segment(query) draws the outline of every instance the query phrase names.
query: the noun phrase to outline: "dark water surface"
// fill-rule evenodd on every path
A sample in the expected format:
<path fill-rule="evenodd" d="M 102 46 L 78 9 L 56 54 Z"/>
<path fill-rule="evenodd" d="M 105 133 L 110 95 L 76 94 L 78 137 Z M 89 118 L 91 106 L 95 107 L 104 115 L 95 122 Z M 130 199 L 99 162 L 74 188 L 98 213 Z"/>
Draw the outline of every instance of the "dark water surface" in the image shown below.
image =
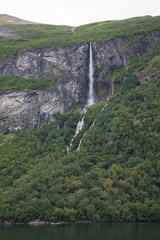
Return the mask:
<path fill-rule="evenodd" d="M 34 226 L 24 225 L 0 226 L 0 240 L 160 240 L 160 223 L 90 223 L 92 224 L 86 223 L 79 224 L 70 224 L 48 225 Z"/>

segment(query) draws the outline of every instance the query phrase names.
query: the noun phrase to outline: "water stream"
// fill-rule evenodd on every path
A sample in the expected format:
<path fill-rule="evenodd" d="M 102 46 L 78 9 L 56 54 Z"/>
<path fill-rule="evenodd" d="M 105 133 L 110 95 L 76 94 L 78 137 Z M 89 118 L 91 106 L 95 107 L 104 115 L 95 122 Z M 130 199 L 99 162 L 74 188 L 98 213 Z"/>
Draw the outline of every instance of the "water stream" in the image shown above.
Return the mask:
<path fill-rule="evenodd" d="M 94 103 L 95 105 L 95 101 L 94 86 L 94 79 L 93 75 L 94 73 L 93 60 L 92 45 L 91 41 L 90 43 L 89 48 L 89 91 L 88 96 L 87 107 L 92 106 Z"/>
<path fill-rule="evenodd" d="M 93 73 L 94 75 L 93 59 L 92 46 L 92 42 L 90 42 L 89 45 L 89 89 L 87 103 L 84 108 L 82 112 L 85 114 L 87 112 L 87 108 L 91 106 L 96 102 L 94 90 L 94 80 Z M 84 125 L 84 115 L 79 121 L 76 128 L 76 132 L 70 143 L 69 148 L 67 145 L 67 152 L 69 153 L 70 149 L 71 151 L 73 141 L 74 139 L 82 129 Z M 85 135 L 86 134 L 84 134 L 79 143 L 79 145 L 77 149 L 77 151 L 79 151 L 81 144 L 82 141 Z"/>
<path fill-rule="evenodd" d="M 80 149 L 80 147 L 83 139 L 86 134 L 86 132 L 85 132 L 80 140 L 77 150 L 78 152 Z M 94 128 L 94 125 L 96 121 L 96 119 L 94 119 L 94 120 L 90 127 L 89 128 L 90 130 L 93 126 Z"/>

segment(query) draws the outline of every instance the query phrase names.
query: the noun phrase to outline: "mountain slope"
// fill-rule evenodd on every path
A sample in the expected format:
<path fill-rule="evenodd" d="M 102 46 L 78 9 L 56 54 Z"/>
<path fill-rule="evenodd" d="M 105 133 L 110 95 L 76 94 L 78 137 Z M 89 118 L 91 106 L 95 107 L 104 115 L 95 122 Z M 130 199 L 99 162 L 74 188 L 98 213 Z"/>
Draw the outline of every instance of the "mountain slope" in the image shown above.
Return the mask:
<path fill-rule="evenodd" d="M 72 32 L 71 27 L 59 26 L 37 25 L 12 27 L 18 36 L 14 36 L 12 40 L 3 36 L 0 40 L 3 47 L 0 51 L 1 96 L 0 107 L 0 120 L 2 136 L 0 138 L 0 222 L 28 222 L 36 219 L 55 222 L 62 221 L 160 221 L 160 182 L 159 178 L 160 164 L 159 160 L 160 132 L 160 44 L 159 17 L 144 17 L 118 21 L 104 22 L 81 26 Z M 94 87 L 97 103 L 88 108 L 86 112 L 82 111 L 87 102 L 89 85 L 88 73 L 89 69 L 89 41 L 92 41 L 94 74 Z M 80 132 L 75 136 L 77 124 L 84 116 L 84 125 Z"/>
<path fill-rule="evenodd" d="M 17 24 L 15 25 L 19 24 L 17 25 L 22 24 L 37 24 L 34 22 L 28 21 L 20 19 L 16 17 L 5 14 L 0 14 L 0 26 L 7 25 L 12 25 Z"/>
<path fill-rule="evenodd" d="M 87 113 L 83 130 L 76 138 L 73 143 L 73 147 L 69 155 L 66 147 L 73 136 L 80 114 L 79 112 L 72 112 L 62 115 L 57 115 L 57 120 L 55 124 L 45 126 L 37 130 L 24 130 L 19 131 L 15 134 L 4 135 L 1 139 L 0 147 L 1 153 L 1 188 L 0 192 L 1 196 L 1 220 L 24 222 L 36 219 L 51 221 L 72 221 L 81 220 L 104 221 L 160 221 L 159 210 L 160 191 L 159 172 L 159 135 L 160 103 L 159 99 L 160 87 L 160 79 L 136 88 L 124 95 L 115 96 L 106 107 L 101 103 L 94 105 Z M 84 132 L 86 132 L 81 145 L 80 152 L 76 150 L 79 142 Z M 96 117 L 95 127 L 89 128 Z"/>
<path fill-rule="evenodd" d="M 88 69 L 89 71 L 89 41 L 92 41 L 95 86 L 94 84 L 97 101 L 106 101 L 113 92 L 118 92 L 122 84 L 124 91 L 126 90 L 125 82 L 129 83 L 128 80 L 123 81 L 128 75 L 132 85 L 137 85 L 141 82 L 150 77 L 147 72 L 141 75 L 141 70 L 135 73 L 131 67 L 137 68 L 136 62 L 141 61 L 141 68 L 144 69 L 148 61 L 152 61 L 152 57 L 158 60 L 160 35 L 159 28 L 159 17 L 143 17 L 117 21 L 111 21 L 91 24 L 79 27 L 74 30 L 68 26 L 34 25 L 13 25 L 9 27 L 4 25 L 0 29 L 3 36 L 0 41 L 0 79 L 1 87 L 0 100 L 3 104 L 0 105 L 0 114 L 1 118 L 0 125 L 0 133 L 2 134 L 25 128 L 36 128 L 41 126 L 46 123 L 50 123 L 55 121 L 55 113 L 59 112 L 63 113 L 77 106 L 85 105 L 87 100 L 89 84 Z M 5 29 L 7 29 L 7 33 L 10 37 L 4 36 Z M 133 66 L 131 59 L 135 62 Z"/>

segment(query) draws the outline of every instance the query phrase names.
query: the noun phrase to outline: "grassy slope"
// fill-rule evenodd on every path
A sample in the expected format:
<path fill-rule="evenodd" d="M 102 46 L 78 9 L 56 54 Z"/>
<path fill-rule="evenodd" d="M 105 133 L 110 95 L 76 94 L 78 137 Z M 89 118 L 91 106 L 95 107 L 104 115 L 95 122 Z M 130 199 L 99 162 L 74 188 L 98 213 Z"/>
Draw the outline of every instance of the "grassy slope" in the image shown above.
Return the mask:
<path fill-rule="evenodd" d="M 140 18 L 134 18 L 125 20 L 117 21 L 109 21 L 90 24 L 78 27 L 73 33 L 70 26 L 57 26 L 38 24 L 20 24 L 21 23 L 19 19 L 14 22 L 19 24 L 10 25 L 10 26 L 17 35 L 17 37 L 11 39 L 0 37 L 0 57 L 3 59 L 5 56 L 7 58 L 16 56 L 19 51 L 42 49 L 59 47 L 63 47 L 70 46 L 78 44 L 86 43 L 90 41 L 96 41 L 101 42 L 105 41 L 119 37 L 126 37 L 130 39 L 129 44 L 132 45 L 136 40 L 140 39 L 144 39 L 146 34 L 152 32 L 159 34 L 160 24 L 160 17 L 144 17 Z M 46 80 L 45 83 L 41 80 L 34 81 L 31 79 L 27 80 L 22 78 L 14 77 L 8 78 L 0 77 L 0 82 L 1 84 L 0 91 L 13 90 L 17 89 L 18 90 L 43 89 L 52 87 L 57 79 L 54 79 L 52 83 L 50 80 Z M 2 20 L 4 20 L 0 17 L 0 25 L 5 25 Z M 157 54 L 155 52 L 154 56 Z"/>
<path fill-rule="evenodd" d="M 37 25 L 19 25 L 13 26 L 14 30 L 19 34 L 19 37 L 15 39 L 0 39 L 0 56 L 4 56 L 15 55 L 19 51 L 25 48 L 30 50 L 51 48 L 58 47 L 63 47 L 90 42 L 91 41 L 96 41 L 100 42 L 105 41 L 119 37 L 130 37 L 135 38 L 140 35 L 143 35 L 149 32 L 159 31 L 160 25 L 160 17 L 150 17 L 146 18 L 134 18 L 125 20 L 117 21 L 110 21 L 97 23 L 81 26 L 76 28 L 76 30 L 72 33 L 70 26 L 60 26 L 36 24 Z"/>

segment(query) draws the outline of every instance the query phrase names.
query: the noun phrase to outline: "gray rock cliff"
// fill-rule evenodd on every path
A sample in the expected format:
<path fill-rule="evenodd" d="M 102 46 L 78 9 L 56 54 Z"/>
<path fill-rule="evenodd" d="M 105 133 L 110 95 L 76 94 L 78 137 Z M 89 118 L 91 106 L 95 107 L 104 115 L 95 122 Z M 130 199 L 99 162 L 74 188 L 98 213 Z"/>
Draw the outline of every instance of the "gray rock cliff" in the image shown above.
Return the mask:
<path fill-rule="evenodd" d="M 0 94 L 0 134 L 3 134 L 7 132 L 12 132 L 18 129 L 38 127 L 45 123 L 49 123 L 55 121 L 54 114 L 58 112 L 62 113 L 77 104 L 85 104 L 87 99 L 88 89 L 89 47 L 88 43 L 83 45 L 75 46 L 63 48 L 59 48 L 33 51 L 33 52 L 28 51 L 20 52 L 15 58 L 5 59 L 0 59 L 0 76 L 16 76 L 35 81 L 38 79 L 44 79 L 42 80 L 57 78 L 56 84 L 53 89 L 47 90 L 17 91 L 8 91 Z M 130 44 L 131 39 L 123 38 L 108 41 L 101 43 L 93 42 L 93 59 L 95 71 L 94 74 L 95 84 L 100 83 L 103 78 L 117 69 L 121 67 L 127 68 L 131 57 L 137 57 L 142 55 L 154 46 L 158 39 L 156 35 L 151 34 L 147 36 L 148 41 L 146 42 L 141 41 Z M 112 94 L 113 92 L 113 85 L 112 87 Z M 105 93 L 109 92 L 107 89 Z"/>

